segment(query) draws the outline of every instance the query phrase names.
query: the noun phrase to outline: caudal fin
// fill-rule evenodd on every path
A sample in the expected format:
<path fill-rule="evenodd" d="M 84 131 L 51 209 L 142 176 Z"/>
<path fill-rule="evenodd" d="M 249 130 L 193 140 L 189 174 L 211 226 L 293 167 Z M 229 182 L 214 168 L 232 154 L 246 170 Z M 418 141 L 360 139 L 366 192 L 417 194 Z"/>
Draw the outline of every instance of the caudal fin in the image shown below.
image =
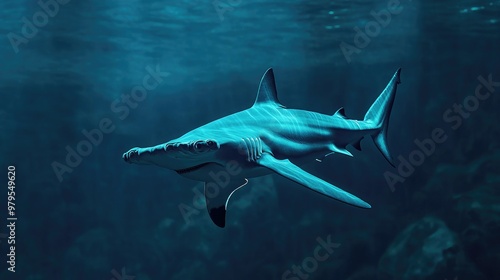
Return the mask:
<path fill-rule="evenodd" d="M 376 133 L 372 135 L 374 141 L 376 146 L 392 166 L 394 166 L 392 157 L 389 152 L 387 144 L 387 136 L 388 124 L 395 96 L 397 90 L 397 86 L 400 82 L 400 76 L 401 68 L 396 71 L 396 72 L 386 87 L 369 109 L 364 117 L 364 121 L 372 124 L 377 128 Z"/>

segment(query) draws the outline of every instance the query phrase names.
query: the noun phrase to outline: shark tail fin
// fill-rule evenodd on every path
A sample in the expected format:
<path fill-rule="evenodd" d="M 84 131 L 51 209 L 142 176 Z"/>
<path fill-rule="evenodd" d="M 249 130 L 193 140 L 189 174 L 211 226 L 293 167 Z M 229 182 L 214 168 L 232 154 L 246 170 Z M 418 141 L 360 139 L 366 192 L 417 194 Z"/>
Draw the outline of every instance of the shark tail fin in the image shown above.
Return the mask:
<path fill-rule="evenodd" d="M 400 76 L 401 68 L 396 71 L 396 72 L 383 91 L 371 106 L 364 117 L 365 122 L 373 124 L 376 128 L 376 132 L 372 136 L 376 146 L 392 166 L 394 166 L 393 161 L 388 149 L 387 142 L 387 133 L 389 120 L 398 84 L 400 84 Z"/>

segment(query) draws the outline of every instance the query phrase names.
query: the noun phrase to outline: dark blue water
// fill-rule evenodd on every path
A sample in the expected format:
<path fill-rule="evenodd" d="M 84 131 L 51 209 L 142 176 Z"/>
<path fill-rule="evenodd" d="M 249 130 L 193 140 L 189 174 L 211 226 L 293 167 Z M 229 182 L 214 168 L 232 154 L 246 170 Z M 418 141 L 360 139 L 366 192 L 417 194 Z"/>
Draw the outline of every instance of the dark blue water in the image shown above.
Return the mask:
<path fill-rule="evenodd" d="M 244 0 L 192 1 L 40 1 L 1 1 L 0 86 L 0 164 L 4 174 L 0 196 L 0 279 L 130 279 L 143 280 L 170 279 L 406 279 L 411 280 L 470 279 L 499 279 L 500 215 L 500 133 L 499 120 L 500 64 L 500 1 L 248 1 Z M 174 172 L 156 167 L 127 165 L 120 156 L 133 146 L 150 146 L 163 143 L 210 121 L 252 106 L 262 73 L 273 66 L 280 100 L 288 107 L 332 114 L 343 105 L 349 118 L 360 119 L 400 66 L 403 71 L 389 126 L 389 146 L 395 159 L 396 169 L 388 164 L 369 138 L 362 141 L 363 152 L 351 148 L 354 158 L 336 154 L 303 169 L 364 199 L 374 207 L 368 211 L 333 201 L 277 175 L 256 178 L 230 199 L 226 229 L 215 227 L 204 209 L 198 210 L 196 193 L 203 191 L 203 184 L 180 177 Z M 15 166 L 15 178 L 7 177 L 8 166 Z M 8 228 L 8 217 L 16 217 L 15 227 Z M 9 180 L 16 184 L 9 190 Z"/>

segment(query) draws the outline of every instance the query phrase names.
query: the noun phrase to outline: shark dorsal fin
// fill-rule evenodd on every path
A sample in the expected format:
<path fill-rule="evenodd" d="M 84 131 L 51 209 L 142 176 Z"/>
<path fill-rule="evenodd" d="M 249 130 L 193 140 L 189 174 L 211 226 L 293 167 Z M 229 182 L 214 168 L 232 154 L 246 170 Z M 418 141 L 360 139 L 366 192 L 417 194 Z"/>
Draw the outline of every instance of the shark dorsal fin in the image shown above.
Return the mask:
<path fill-rule="evenodd" d="M 347 116 L 345 115 L 345 111 L 344 107 L 339 108 L 335 113 L 334 116 L 343 117 L 341 118 L 347 119 Z"/>
<path fill-rule="evenodd" d="M 268 104 L 274 104 L 280 107 L 284 107 L 278 100 L 276 87 L 274 74 L 272 68 L 269 68 L 265 73 L 261 79 L 257 95 L 254 106 Z"/>

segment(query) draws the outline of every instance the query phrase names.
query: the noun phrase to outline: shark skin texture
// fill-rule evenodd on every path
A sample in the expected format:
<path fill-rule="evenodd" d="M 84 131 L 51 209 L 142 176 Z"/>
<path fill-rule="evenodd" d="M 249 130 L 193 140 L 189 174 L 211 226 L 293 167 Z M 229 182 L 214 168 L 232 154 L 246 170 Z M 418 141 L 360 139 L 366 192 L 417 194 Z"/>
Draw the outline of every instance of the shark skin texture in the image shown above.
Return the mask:
<path fill-rule="evenodd" d="M 133 148 L 123 154 L 123 159 L 129 163 L 158 166 L 175 171 L 181 176 L 198 181 L 205 182 L 205 197 L 209 214 L 213 222 L 220 227 L 225 227 L 229 199 L 234 192 L 247 184 L 250 178 L 276 173 L 316 192 L 345 203 L 362 208 L 371 208 L 370 204 L 355 196 L 303 170 L 299 167 L 336 153 L 353 156 L 346 148 L 349 144 L 361 151 L 360 141 L 366 136 L 371 136 L 377 147 L 390 164 L 394 166 L 393 161 L 387 146 L 387 128 L 400 76 L 401 69 L 397 70 L 385 88 L 368 110 L 363 120 L 348 119 L 342 107 L 332 116 L 304 110 L 288 109 L 279 102 L 272 67 L 266 71 L 261 80 L 254 105 L 250 108 L 216 120 L 186 133 L 178 138 L 156 146 L 141 148 Z"/>

